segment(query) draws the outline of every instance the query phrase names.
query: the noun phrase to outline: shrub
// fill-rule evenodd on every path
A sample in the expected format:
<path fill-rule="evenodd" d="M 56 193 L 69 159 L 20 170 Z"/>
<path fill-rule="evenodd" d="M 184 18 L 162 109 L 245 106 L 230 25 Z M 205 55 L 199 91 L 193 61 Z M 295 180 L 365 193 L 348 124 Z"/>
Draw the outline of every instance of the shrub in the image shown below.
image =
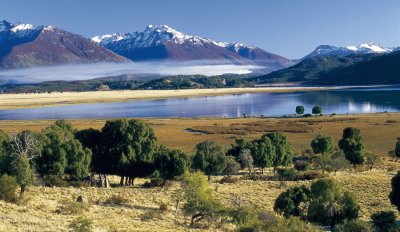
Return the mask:
<path fill-rule="evenodd" d="M 3 200 L 9 202 L 16 202 L 17 200 L 16 190 L 18 186 L 16 178 L 12 176 L 7 176 L 9 175 L 5 174 L 0 177 L 0 200 Z"/>
<path fill-rule="evenodd" d="M 302 172 L 299 172 L 295 174 L 294 180 L 298 181 L 311 180 L 319 179 L 327 177 L 327 175 L 319 171 L 306 171 Z"/>
<path fill-rule="evenodd" d="M 338 226 L 338 231 L 341 232 L 372 232 L 371 226 L 368 222 L 360 220 L 350 220 L 352 221 L 347 220 L 342 224 Z"/>
<path fill-rule="evenodd" d="M 119 195 L 113 195 L 107 199 L 104 203 L 106 204 L 113 205 L 124 205 L 128 203 L 129 202 L 128 199 L 125 198 Z"/>
<path fill-rule="evenodd" d="M 296 175 L 297 171 L 293 168 L 279 168 L 278 170 L 277 168 L 277 173 L 279 177 L 283 180 L 293 180 Z"/>
<path fill-rule="evenodd" d="M 153 219 L 160 219 L 162 216 L 159 210 L 150 210 L 146 212 L 141 215 L 141 221 L 145 221 L 143 222 L 149 221 Z"/>
<path fill-rule="evenodd" d="M 61 202 L 61 207 L 59 211 L 60 212 L 64 214 L 70 214 L 68 215 L 75 214 L 81 214 L 86 211 L 88 210 L 88 204 L 87 204 L 83 202 L 68 201 L 69 200 Z"/>
<path fill-rule="evenodd" d="M 281 193 L 276 200 L 274 206 L 274 211 L 284 215 L 285 217 L 296 216 L 305 218 L 305 209 L 302 209 L 301 204 L 307 202 L 309 198 L 310 192 L 310 190 L 304 186 L 299 186 L 301 187 L 296 186 L 291 188 L 286 191 Z"/>
<path fill-rule="evenodd" d="M 164 212 L 168 211 L 168 205 L 165 203 L 161 203 L 159 206 L 159 210 L 164 213 Z"/>
<path fill-rule="evenodd" d="M 143 187 L 147 188 L 162 187 L 165 181 L 163 179 L 159 178 L 154 178 L 149 181 L 146 181 L 143 185 Z"/>
<path fill-rule="evenodd" d="M 92 220 L 82 217 L 80 217 L 71 222 L 71 223 L 69 226 L 70 229 L 74 232 L 87 232 L 92 231 L 93 225 L 93 224 Z"/>
<path fill-rule="evenodd" d="M 235 177 L 229 176 L 225 176 L 227 177 L 223 177 L 220 181 L 221 184 L 228 183 L 235 183 L 239 181 L 239 179 Z"/>
<path fill-rule="evenodd" d="M 306 161 L 302 160 L 297 160 L 296 162 L 295 160 L 294 167 L 297 171 L 306 171 L 310 169 L 311 167 L 310 163 Z"/>
<path fill-rule="evenodd" d="M 57 176 L 48 176 L 44 181 L 45 186 L 50 187 L 68 187 L 68 182 Z"/>
<path fill-rule="evenodd" d="M 380 211 L 382 212 L 378 212 L 371 215 L 371 219 L 375 230 L 381 232 L 391 232 L 398 231 L 399 227 L 396 223 L 396 216 L 395 212 L 389 211 Z"/>

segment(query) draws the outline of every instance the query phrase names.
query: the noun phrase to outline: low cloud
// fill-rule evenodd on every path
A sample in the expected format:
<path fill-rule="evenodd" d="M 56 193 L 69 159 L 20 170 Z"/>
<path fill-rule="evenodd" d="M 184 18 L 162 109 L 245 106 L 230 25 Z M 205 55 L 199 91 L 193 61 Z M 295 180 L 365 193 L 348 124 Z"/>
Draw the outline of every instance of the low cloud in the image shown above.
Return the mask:
<path fill-rule="evenodd" d="M 176 63 L 166 62 L 148 62 L 146 63 L 126 63 L 122 64 L 112 63 L 81 64 L 77 65 L 68 65 L 32 68 L 24 69 L 16 69 L 0 71 L 0 84 L 15 83 L 38 83 L 46 81 L 50 81 L 61 80 L 65 81 L 80 80 L 86 80 L 104 77 L 108 77 L 129 74 L 151 74 L 164 76 L 167 75 L 193 75 L 197 74 L 209 76 L 227 74 L 248 74 L 261 67 L 252 65 L 212 64 L 207 64 L 195 62 L 180 62 Z"/>

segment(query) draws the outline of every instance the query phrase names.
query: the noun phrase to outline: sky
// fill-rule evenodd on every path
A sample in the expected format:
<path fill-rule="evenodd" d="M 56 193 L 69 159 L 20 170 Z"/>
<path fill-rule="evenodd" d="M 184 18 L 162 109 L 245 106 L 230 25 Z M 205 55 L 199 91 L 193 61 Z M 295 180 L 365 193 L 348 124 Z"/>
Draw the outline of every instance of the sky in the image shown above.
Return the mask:
<path fill-rule="evenodd" d="M 356 45 L 368 42 L 375 42 L 385 46 L 400 46 L 400 0 L 243 0 L 71 0 L 0 0 L 0 18 L 14 23 L 18 22 L 39 25 L 54 25 L 60 28 L 89 37 L 117 32 L 126 32 L 143 31 L 148 24 L 158 25 L 165 24 L 179 31 L 193 35 L 197 35 L 219 41 L 240 42 L 248 45 L 257 46 L 265 50 L 293 59 L 302 57 L 309 53 L 319 45 L 326 44 L 338 46 Z"/>

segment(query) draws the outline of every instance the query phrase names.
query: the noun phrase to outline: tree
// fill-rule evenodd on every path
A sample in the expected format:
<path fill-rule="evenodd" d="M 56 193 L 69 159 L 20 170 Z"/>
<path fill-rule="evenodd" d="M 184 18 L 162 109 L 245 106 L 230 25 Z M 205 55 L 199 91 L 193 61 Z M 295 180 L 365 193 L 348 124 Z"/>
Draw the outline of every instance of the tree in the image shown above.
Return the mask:
<path fill-rule="evenodd" d="M 107 121 L 101 132 L 103 137 L 103 155 L 106 156 L 104 160 L 110 162 L 107 164 L 102 162 L 103 165 L 108 165 L 109 174 L 119 175 L 121 178 L 120 185 L 124 184 L 124 176 L 126 185 L 133 185 L 135 177 L 144 177 L 149 175 L 154 172 L 154 157 L 158 147 L 157 140 L 151 127 L 140 120 L 132 119 L 119 119 Z"/>
<path fill-rule="evenodd" d="M 268 133 L 262 136 L 262 138 L 264 137 L 268 137 L 271 141 L 271 142 L 275 149 L 275 155 L 272 166 L 276 169 L 276 167 L 281 166 L 287 166 L 292 163 L 293 154 L 291 146 L 287 139 L 285 135 L 280 132 L 274 132 L 272 133 Z"/>
<path fill-rule="evenodd" d="M 22 197 L 24 193 L 26 190 L 27 186 L 31 185 L 35 180 L 36 178 L 36 174 L 35 176 L 34 170 L 31 169 L 31 165 L 27 156 L 25 155 L 21 155 L 14 160 L 13 165 L 13 174 L 16 178 L 17 182 L 20 186 L 20 196 Z"/>
<path fill-rule="evenodd" d="M 226 161 L 226 167 L 223 172 L 224 175 L 228 175 L 228 176 L 237 174 L 241 169 L 241 167 L 239 163 L 237 162 L 233 156 L 227 156 Z"/>
<path fill-rule="evenodd" d="M 296 106 L 296 111 L 295 109 L 296 113 L 296 114 L 303 115 L 305 110 L 304 107 L 304 106 L 299 105 L 301 106 Z"/>
<path fill-rule="evenodd" d="M 242 169 L 247 168 L 248 168 L 249 172 L 250 175 L 253 168 L 253 165 L 254 161 L 252 155 L 251 156 L 251 151 L 248 149 L 244 149 L 240 151 L 239 158 L 240 164 Z"/>
<path fill-rule="evenodd" d="M 170 150 L 163 146 L 162 145 L 156 153 L 155 162 L 156 168 L 159 173 L 160 177 L 165 180 L 170 180 L 178 176 L 183 175 L 188 168 L 190 163 L 189 157 L 183 152 L 179 150 Z"/>
<path fill-rule="evenodd" d="M 334 144 L 333 139 L 332 137 L 319 134 L 318 134 L 314 140 L 312 140 L 311 144 L 314 154 L 321 154 L 323 155 L 327 153 L 332 152 L 334 148 Z"/>
<path fill-rule="evenodd" d="M 206 178 L 203 173 L 199 172 L 189 174 L 187 173 L 184 177 L 182 184 L 182 188 L 186 202 L 183 208 L 185 213 L 186 214 L 191 216 L 191 227 L 197 222 L 206 218 L 208 218 L 212 220 L 214 216 L 222 211 L 223 207 L 220 203 L 214 196 L 211 190 L 207 186 L 207 182 Z"/>
<path fill-rule="evenodd" d="M 400 137 L 398 137 L 397 140 L 395 147 L 394 153 L 395 151 L 395 155 L 398 159 L 400 156 Z"/>
<path fill-rule="evenodd" d="M 300 217 L 304 219 L 305 219 L 306 214 L 302 208 L 301 209 L 302 204 L 307 204 L 310 195 L 310 191 L 307 187 L 303 186 L 297 186 L 291 188 L 286 191 L 281 193 L 275 201 L 274 207 L 274 211 L 284 215 L 287 218 L 294 216 Z"/>
<path fill-rule="evenodd" d="M 345 157 L 345 156 L 341 151 L 337 151 L 331 155 L 330 160 L 330 164 L 331 168 L 335 175 L 336 175 L 337 171 L 344 170 L 348 168 L 352 168 L 350 164 Z"/>
<path fill-rule="evenodd" d="M 363 144 L 361 140 L 360 130 L 356 128 L 349 127 L 344 129 L 342 138 L 339 142 L 339 147 L 343 152 L 345 154 L 345 158 L 352 164 L 355 170 L 356 165 L 363 164 L 364 160 L 363 154 L 364 148 Z"/>
<path fill-rule="evenodd" d="M 67 175 L 72 179 L 77 179 L 87 177 L 89 174 L 89 169 L 91 161 L 91 150 L 83 147 L 79 140 L 75 138 L 74 130 L 71 124 L 63 120 L 59 120 L 47 128 L 42 132 L 43 136 L 41 143 L 42 143 L 42 149 L 41 154 L 36 160 L 35 158 L 38 173 L 43 176 L 52 176 L 52 175 L 60 177 Z"/>
<path fill-rule="evenodd" d="M 310 203 L 308 209 L 308 220 L 319 223 L 322 225 L 329 225 L 333 231 L 335 225 L 340 223 L 347 219 L 348 220 L 352 220 L 358 217 L 359 208 L 360 208 L 354 196 L 347 192 L 342 190 L 339 184 L 336 180 L 327 178 L 328 179 L 320 179 L 312 183 L 311 188 L 311 198 Z"/>
<path fill-rule="evenodd" d="M 317 105 L 313 107 L 312 110 L 312 114 L 313 114 L 317 115 L 322 113 L 322 107 L 318 105 Z"/>
<path fill-rule="evenodd" d="M 383 161 L 382 161 L 381 157 L 374 153 L 370 151 L 366 151 L 364 154 L 365 158 L 365 164 L 370 172 L 374 167 L 378 167 L 383 165 Z"/>
<path fill-rule="evenodd" d="M 214 142 L 209 140 L 200 143 L 196 145 L 196 152 L 193 158 L 193 168 L 196 170 L 201 170 L 207 175 L 209 180 L 211 179 L 211 175 L 216 175 L 221 174 L 224 170 L 226 166 L 226 157 L 223 150 L 221 146 Z"/>
<path fill-rule="evenodd" d="M 235 138 L 235 144 L 231 144 L 231 148 L 227 150 L 227 156 L 231 156 L 235 157 L 236 161 L 239 161 L 239 157 L 241 150 L 250 148 L 249 147 L 249 144 L 245 139 L 241 138 Z"/>
<path fill-rule="evenodd" d="M 255 165 L 261 168 L 262 173 L 264 173 L 264 168 L 273 166 L 275 157 L 276 156 L 275 149 L 269 137 L 262 137 L 261 139 L 255 140 L 251 143 L 251 153 L 254 159 L 254 161 Z"/>
<path fill-rule="evenodd" d="M 9 161 L 10 156 L 9 155 L 10 151 L 9 146 L 10 139 L 9 137 L 4 131 L 0 130 L 0 175 L 7 172 L 8 167 L 9 169 L 10 163 L 10 159 Z"/>
<path fill-rule="evenodd" d="M 396 216 L 395 212 L 389 211 L 381 211 L 371 215 L 371 219 L 375 230 L 381 232 L 392 232 L 399 231 L 399 227 L 396 222 Z"/>
<path fill-rule="evenodd" d="M 398 211 L 400 211 L 400 171 L 398 171 L 398 172 L 391 180 L 391 184 L 392 190 L 389 195 L 390 202 L 397 207 Z"/>

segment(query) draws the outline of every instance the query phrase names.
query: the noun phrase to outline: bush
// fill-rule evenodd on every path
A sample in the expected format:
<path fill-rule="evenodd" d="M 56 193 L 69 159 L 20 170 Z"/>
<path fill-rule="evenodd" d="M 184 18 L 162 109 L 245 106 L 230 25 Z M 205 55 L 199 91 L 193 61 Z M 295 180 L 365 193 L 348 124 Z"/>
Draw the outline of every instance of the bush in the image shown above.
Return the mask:
<path fill-rule="evenodd" d="M 141 215 L 141 221 L 145 221 L 143 222 L 149 221 L 153 219 L 160 219 L 162 216 L 159 210 L 151 210 L 146 212 Z"/>
<path fill-rule="evenodd" d="M 275 201 L 274 207 L 274 211 L 283 215 L 286 217 L 295 216 L 305 218 L 306 212 L 305 214 L 305 209 L 302 208 L 302 204 L 304 204 L 308 201 L 310 193 L 310 191 L 307 187 L 303 186 L 298 186 L 290 188 L 289 189 L 279 195 Z"/>
<path fill-rule="evenodd" d="M 18 186 L 16 178 L 12 176 L 7 176 L 9 175 L 5 174 L 1 176 L 0 181 L 0 200 L 3 200 L 9 202 L 14 202 L 14 204 L 17 200 L 16 190 Z"/>
<path fill-rule="evenodd" d="M 92 231 L 93 225 L 93 224 L 92 220 L 82 217 L 80 217 L 71 222 L 71 223 L 69 226 L 70 229 L 74 232 L 87 232 Z"/>
<path fill-rule="evenodd" d="M 165 203 L 161 203 L 159 207 L 159 210 L 163 213 L 167 211 L 168 211 L 168 205 Z"/>
<path fill-rule="evenodd" d="M 67 215 L 76 214 L 81 214 L 89 209 L 87 203 L 82 202 L 68 201 L 64 201 L 62 202 L 61 203 L 61 207 L 59 211 L 60 212 L 64 214 L 69 214 Z"/>
<path fill-rule="evenodd" d="M 277 173 L 279 177 L 283 180 L 293 180 L 295 178 L 297 171 L 293 168 L 279 168 L 278 170 L 277 168 Z"/>
<path fill-rule="evenodd" d="M 128 203 L 129 202 L 128 199 L 125 198 L 119 195 L 113 195 L 107 199 L 104 203 L 106 204 L 113 205 L 124 205 Z"/>
<path fill-rule="evenodd" d="M 223 177 L 220 181 L 221 184 L 230 183 L 235 183 L 239 181 L 239 179 L 235 177 L 229 176 L 225 176 L 227 177 Z"/>
<path fill-rule="evenodd" d="M 294 167 L 297 171 L 306 171 L 310 169 L 311 167 L 310 163 L 306 161 L 302 160 L 297 160 L 296 162 L 295 160 Z"/>
<path fill-rule="evenodd" d="M 371 226 L 370 223 L 364 221 L 358 220 L 350 220 L 352 221 L 347 220 L 346 222 L 339 226 L 338 227 L 338 231 L 341 232 L 372 232 Z"/>
<path fill-rule="evenodd" d="M 312 180 L 319 179 L 327 177 L 327 175 L 319 171 L 305 171 L 303 172 L 299 172 L 295 174 L 294 180 L 299 181 L 308 180 Z"/>
<path fill-rule="evenodd" d="M 390 232 L 399 231 L 399 227 L 396 223 L 396 216 L 395 212 L 389 211 L 380 211 L 382 212 L 378 212 L 371 215 L 371 219 L 375 230 L 381 232 Z"/>
<path fill-rule="evenodd" d="M 69 186 L 68 182 L 57 176 L 48 176 L 44 181 L 45 186 L 50 187 L 67 187 Z"/>

